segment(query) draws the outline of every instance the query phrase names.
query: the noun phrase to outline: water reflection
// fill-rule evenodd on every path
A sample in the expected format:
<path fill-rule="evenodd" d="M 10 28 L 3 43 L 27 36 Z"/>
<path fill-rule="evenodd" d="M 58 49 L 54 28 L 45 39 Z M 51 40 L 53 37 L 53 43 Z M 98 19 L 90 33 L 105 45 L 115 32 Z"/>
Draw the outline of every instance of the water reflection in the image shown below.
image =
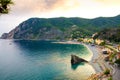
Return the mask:
<path fill-rule="evenodd" d="M 75 64 L 71 64 L 71 69 L 75 70 L 80 66 L 84 66 L 85 63 L 81 62 L 83 63 Z"/>

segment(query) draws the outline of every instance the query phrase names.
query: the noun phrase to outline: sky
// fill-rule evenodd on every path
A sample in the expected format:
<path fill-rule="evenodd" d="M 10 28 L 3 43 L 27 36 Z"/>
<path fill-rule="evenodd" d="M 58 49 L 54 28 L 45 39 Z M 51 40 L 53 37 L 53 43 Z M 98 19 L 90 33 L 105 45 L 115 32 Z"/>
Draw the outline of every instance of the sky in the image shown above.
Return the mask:
<path fill-rule="evenodd" d="M 46 18 L 59 17 L 77 17 L 88 18 L 105 17 L 112 17 L 120 14 L 120 0 L 13 0 L 14 3 L 15 4 L 10 6 L 10 10 L 9 14 L 4 14 L 0 15 L 0 36 L 2 33 L 6 33 L 10 31 L 20 24 L 22 22 L 32 17 Z"/>

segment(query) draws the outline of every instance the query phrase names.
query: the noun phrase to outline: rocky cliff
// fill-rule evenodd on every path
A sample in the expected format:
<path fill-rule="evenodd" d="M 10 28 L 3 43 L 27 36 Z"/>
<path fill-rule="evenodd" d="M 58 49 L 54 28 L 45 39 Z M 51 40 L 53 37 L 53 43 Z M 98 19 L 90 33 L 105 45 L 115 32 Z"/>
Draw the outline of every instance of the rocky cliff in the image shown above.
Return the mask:
<path fill-rule="evenodd" d="M 79 57 L 75 55 L 71 55 L 71 63 L 72 65 L 77 64 L 84 62 L 88 62 L 88 61 Z"/>

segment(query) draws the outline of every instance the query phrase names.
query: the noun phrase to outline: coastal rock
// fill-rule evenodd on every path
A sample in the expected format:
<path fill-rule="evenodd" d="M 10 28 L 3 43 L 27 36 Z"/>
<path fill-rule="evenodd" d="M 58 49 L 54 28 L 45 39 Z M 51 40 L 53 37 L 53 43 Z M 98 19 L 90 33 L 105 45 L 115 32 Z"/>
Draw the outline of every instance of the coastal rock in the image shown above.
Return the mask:
<path fill-rule="evenodd" d="M 78 64 L 82 62 L 89 62 L 84 59 L 80 58 L 79 57 L 75 55 L 71 55 L 71 64 L 73 65 L 74 64 Z"/>
<path fill-rule="evenodd" d="M 0 38 L 1 39 L 6 39 L 8 37 L 8 33 L 6 33 L 2 34 L 2 36 Z"/>

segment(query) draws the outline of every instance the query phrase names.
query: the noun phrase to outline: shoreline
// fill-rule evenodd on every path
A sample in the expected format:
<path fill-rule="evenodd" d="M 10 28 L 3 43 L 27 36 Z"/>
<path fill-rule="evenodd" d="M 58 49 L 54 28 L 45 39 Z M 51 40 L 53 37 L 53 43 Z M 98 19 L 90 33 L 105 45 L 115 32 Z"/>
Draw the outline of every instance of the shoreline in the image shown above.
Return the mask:
<path fill-rule="evenodd" d="M 80 42 L 74 42 L 74 41 L 56 42 L 56 43 L 60 43 L 60 44 L 80 44 L 84 46 L 89 50 L 90 53 L 92 54 L 92 56 L 89 62 L 91 66 L 93 67 L 94 70 L 95 70 L 95 73 L 100 73 L 104 71 L 104 65 L 101 64 L 104 63 L 103 61 L 102 62 L 100 58 L 101 58 L 100 56 L 102 55 L 100 55 L 101 54 L 101 51 L 100 50 L 98 50 L 99 47 L 98 46 L 92 46 L 90 44 L 80 43 Z M 101 62 L 100 62 L 101 61 Z"/>
<path fill-rule="evenodd" d="M 57 42 L 51 42 L 53 43 L 66 44 L 80 44 L 86 47 L 88 50 L 92 55 L 92 56 L 89 61 L 89 63 L 93 68 L 95 71 L 95 73 L 99 73 L 103 71 L 104 70 L 99 63 L 98 60 L 101 60 L 99 58 L 100 54 L 99 56 L 100 52 L 97 48 L 96 46 L 92 46 L 89 44 L 82 43 L 75 41 L 59 41 Z M 96 62 L 96 60 L 97 60 L 97 61 Z"/>
<path fill-rule="evenodd" d="M 98 61 L 101 59 L 99 59 L 100 55 L 101 52 L 99 51 L 98 50 L 96 46 L 92 46 L 89 44 L 82 44 L 87 47 L 90 52 L 92 53 L 92 57 L 89 63 L 90 63 L 90 64 L 94 69 L 96 73 L 104 72 L 102 71 L 104 70 Z"/>
<path fill-rule="evenodd" d="M 101 51 L 97 49 L 98 47 L 96 46 L 92 46 L 89 44 L 82 43 L 78 42 L 70 41 L 66 41 L 64 42 L 54 42 L 54 43 L 67 44 L 80 44 L 86 47 L 92 55 L 91 59 L 90 59 L 89 63 L 93 68 L 95 71 L 95 73 L 99 73 L 103 72 L 104 69 L 102 64 L 99 62 L 100 58 L 99 59 Z"/>

